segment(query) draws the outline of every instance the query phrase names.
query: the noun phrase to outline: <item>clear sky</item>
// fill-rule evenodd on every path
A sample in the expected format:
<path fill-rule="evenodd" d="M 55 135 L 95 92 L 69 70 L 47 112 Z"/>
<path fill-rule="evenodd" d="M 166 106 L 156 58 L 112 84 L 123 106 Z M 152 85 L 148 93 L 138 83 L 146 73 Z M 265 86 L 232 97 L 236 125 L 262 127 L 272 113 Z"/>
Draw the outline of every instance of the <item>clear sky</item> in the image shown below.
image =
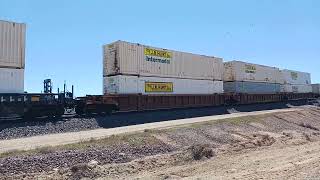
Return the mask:
<path fill-rule="evenodd" d="M 25 87 L 28 92 L 41 92 L 43 79 L 50 78 L 54 81 L 54 91 L 58 86 L 62 87 L 65 79 L 69 85 L 74 84 L 77 96 L 88 94 L 102 94 L 102 45 L 118 40 L 123 40 L 165 48 L 221 57 L 227 60 L 239 60 L 297 70 L 311 72 L 313 82 L 320 82 L 320 1 L 316 0 L 209 0 L 199 0 L 195 1 L 187 0 L 163 0 L 159 1 L 141 0 L 117 0 L 113 1 L 103 0 L 53 0 L 49 1 L 39 0 L 0 0 L 0 19 L 27 23 L 27 38 Z"/>

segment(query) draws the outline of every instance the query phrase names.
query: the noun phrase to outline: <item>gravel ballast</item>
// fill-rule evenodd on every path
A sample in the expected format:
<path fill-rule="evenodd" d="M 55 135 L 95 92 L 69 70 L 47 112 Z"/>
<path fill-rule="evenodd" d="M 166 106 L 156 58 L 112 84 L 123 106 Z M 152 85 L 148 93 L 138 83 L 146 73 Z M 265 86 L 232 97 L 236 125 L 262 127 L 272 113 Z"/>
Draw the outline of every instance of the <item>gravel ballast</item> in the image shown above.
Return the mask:
<path fill-rule="evenodd" d="M 134 159 L 157 154 L 161 154 L 166 153 L 172 151 L 172 148 L 167 145 L 163 144 L 157 145 L 144 145 L 137 147 L 133 147 L 129 145 L 125 145 L 108 147 L 93 147 L 83 150 L 74 150 L 51 152 L 43 154 L 37 156 L 27 155 L 22 156 L 10 157 L 0 159 L 0 175 L 4 176 L 11 175 L 20 174 L 21 172 L 36 173 L 55 170 L 55 168 L 59 169 L 73 167 L 71 166 L 84 163 L 86 164 L 93 160 L 99 162 L 99 164 L 122 163 L 128 162 Z"/>
<path fill-rule="evenodd" d="M 69 118 L 71 119 L 67 119 L 56 121 L 49 121 L 47 120 L 43 121 L 39 120 L 32 122 L 28 121 L 24 122 L 9 122 L 1 123 L 0 128 L 0 139 L 9 139 L 27 137 L 41 135 L 57 133 L 71 132 L 75 132 L 85 130 L 95 129 L 100 128 L 99 124 L 95 118 Z"/>

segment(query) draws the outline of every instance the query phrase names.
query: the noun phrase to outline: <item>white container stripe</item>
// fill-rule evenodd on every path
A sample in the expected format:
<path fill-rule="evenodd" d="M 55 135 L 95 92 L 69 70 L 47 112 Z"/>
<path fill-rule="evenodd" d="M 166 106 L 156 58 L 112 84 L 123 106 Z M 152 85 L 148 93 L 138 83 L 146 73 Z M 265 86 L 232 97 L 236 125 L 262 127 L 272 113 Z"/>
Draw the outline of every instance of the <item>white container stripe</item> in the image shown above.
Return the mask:
<path fill-rule="evenodd" d="M 223 68 L 223 63 L 221 58 L 218 58 L 188 53 L 169 50 L 131 43 L 119 41 L 104 46 L 104 76 L 117 75 L 132 75 L 147 76 L 166 77 L 209 80 L 222 80 Z"/>
<path fill-rule="evenodd" d="M 23 93 L 24 91 L 24 69 L 14 69 L 4 68 L 0 68 L 0 93 Z"/>
<path fill-rule="evenodd" d="M 5 67 L 22 68 L 22 70 L 25 66 L 25 40 L 26 26 L 27 25 L 18 23 L 3 21 L 0 20 L 0 67 Z"/>
<path fill-rule="evenodd" d="M 116 76 L 104 77 L 104 94 L 137 94 L 141 93 L 142 94 L 206 94 L 223 93 L 223 81 L 204 80 L 182 79 L 172 78 L 168 78 L 133 76 L 118 75 Z"/>
<path fill-rule="evenodd" d="M 260 65 L 249 63 L 238 61 L 232 61 L 224 63 L 224 81 L 238 81 L 259 82 L 276 83 L 283 84 L 283 79 L 281 78 L 280 69 L 278 68 Z"/>

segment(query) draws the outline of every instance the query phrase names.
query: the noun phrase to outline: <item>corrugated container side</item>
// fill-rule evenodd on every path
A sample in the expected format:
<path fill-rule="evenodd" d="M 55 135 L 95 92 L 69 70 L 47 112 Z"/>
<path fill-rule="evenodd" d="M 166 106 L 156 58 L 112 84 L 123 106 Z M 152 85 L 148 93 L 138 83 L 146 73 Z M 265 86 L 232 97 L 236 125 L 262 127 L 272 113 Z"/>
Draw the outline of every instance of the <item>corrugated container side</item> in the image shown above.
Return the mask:
<path fill-rule="evenodd" d="M 25 68 L 25 41 L 26 25 L 24 24 L 10 22 L 2 21 L 0 19 L 0 67 Z"/>
<path fill-rule="evenodd" d="M 320 84 L 312 84 L 312 92 L 316 94 L 320 94 Z"/>
<path fill-rule="evenodd" d="M 311 84 L 311 77 L 310 73 L 301 72 L 297 71 L 287 70 L 281 70 L 281 75 L 283 79 L 284 83 L 285 84 L 300 85 L 309 84 L 307 85 Z"/>
<path fill-rule="evenodd" d="M 223 82 L 221 81 L 201 80 L 183 79 L 169 78 L 149 77 L 117 75 L 117 76 L 104 77 L 104 94 L 206 94 L 223 93 Z"/>
<path fill-rule="evenodd" d="M 4 68 L 0 68 L 0 93 L 23 93 L 24 91 L 24 69 L 14 69 Z"/>
<path fill-rule="evenodd" d="M 116 74 L 116 66 L 115 68 L 116 62 L 115 64 L 116 56 L 116 43 L 111 43 L 113 44 L 110 44 L 103 46 L 103 74 L 104 76 L 108 74 Z"/>
<path fill-rule="evenodd" d="M 137 94 L 141 92 L 138 89 L 138 78 L 135 76 L 128 76 L 116 75 L 118 76 L 104 77 L 104 94 Z"/>
<path fill-rule="evenodd" d="M 116 58 L 117 68 L 121 74 L 125 74 L 134 75 L 139 74 L 139 66 L 141 65 L 139 60 L 143 57 L 141 53 L 143 50 L 143 48 L 139 45 L 132 44 L 121 41 L 118 41 L 117 44 L 117 54 Z"/>
<path fill-rule="evenodd" d="M 131 75 L 148 76 L 165 77 L 180 78 L 193 79 L 216 80 L 222 80 L 223 68 L 223 63 L 221 58 L 217 58 L 169 50 L 136 44 L 120 41 L 104 46 L 104 76 L 117 75 Z"/>
<path fill-rule="evenodd" d="M 312 86 L 310 85 L 295 85 L 283 84 L 285 85 L 281 85 L 281 92 L 288 93 L 312 93 Z"/>
<path fill-rule="evenodd" d="M 283 81 L 280 74 L 280 69 L 273 67 L 266 66 L 249 63 L 238 61 L 232 61 L 224 63 L 224 81 L 242 81 L 255 82 L 259 82 L 276 83 L 283 84 Z"/>
<path fill-rule="evenodd" d="M 272 83 L 254 82 L 241 82 L 235 81 L 233 82 L 224 82 L 223 86 L 224 88 L 224 92 L 231 93 L 240 93 L 259 94 L 268 94 L 279 93 L 280 91 L 280 84 Z"/>

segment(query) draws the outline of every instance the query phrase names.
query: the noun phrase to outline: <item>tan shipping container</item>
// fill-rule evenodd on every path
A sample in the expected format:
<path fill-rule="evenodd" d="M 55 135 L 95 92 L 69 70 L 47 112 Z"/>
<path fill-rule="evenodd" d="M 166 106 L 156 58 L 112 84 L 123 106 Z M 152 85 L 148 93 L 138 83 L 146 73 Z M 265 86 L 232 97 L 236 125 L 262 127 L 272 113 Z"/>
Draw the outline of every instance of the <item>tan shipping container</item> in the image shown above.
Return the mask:
<path fill-rule="evenodd" d="M 310 73 L 295 71 L 291 70 L 287 70 L 285 69 L 286 70 L 281 70 L 281 75 L 284 81 L 284 84 L 299 85 L 310 85 L 311 83 L 311 75 Z"/>
<path fill-rule="evenodd" d="M 158 48 L 132 43 L 121 41 L 117 41 L 115 42 L 104 46 L 104 76 L 119 75 L 133 75 L 144 76 L 165 77 L 210 80 L 222 80 L 223 70 L 223 63 L 221 58 L 199 55 L 188 53 Z"/>
<path fill-rule="evenodd" d="M 25 40 L 26 26 L 25 24 L 10 22 L 0 20 L 0 67 L 17 68 L 22 68 L 22 70 L 25 66 Z"/>
<path fill-rule="evenodd" d="M 224 81 L 231 82 L 231 81 L 248 82 L 259 82 L 276 83 L 283 84 L 283 80 L 281 77 L 279 68 L 255 64 L 239 61 L 232 61 L 224 63 Z"/>

